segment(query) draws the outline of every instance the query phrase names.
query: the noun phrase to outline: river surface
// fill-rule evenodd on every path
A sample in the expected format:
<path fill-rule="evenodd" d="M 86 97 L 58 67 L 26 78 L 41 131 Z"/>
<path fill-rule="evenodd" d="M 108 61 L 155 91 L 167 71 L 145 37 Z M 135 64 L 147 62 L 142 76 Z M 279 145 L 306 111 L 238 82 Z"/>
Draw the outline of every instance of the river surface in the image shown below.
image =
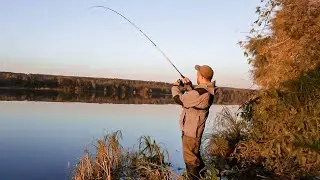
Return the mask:
<path fill-rule="evenodd" d="M 70 179 L 75 165 L 84 152 L 87 147 L 92 147 L 96 139 L 103 137 L 105 134 L 121 130 L 123 135 L 121 142 L 123 147 L 130 148 L 138 144 L 139 137 L 143 135 L 149 135 L 158 142 L 163 143 L 170 153 L 170 157 L 174 168 L 184 168 L 180 141 L 181 135 L 179 129 L 178 120 L 180 112 L 180 107 L 176 105 L 135 105 L 113 104 L 68 103 L 42 102 L 12 101 L 10 102 L 0 101 L 0 175 L 1 179 L 10 180 L 20 179 L 31 180 L 38 180 L 50 179 L 54 180 L 65 179 Z M 210 115 L 207 122 L 206 132 L 210 132 L 213 123 L 217 112 L 221 112 L 222 106 L 218 105 L 213 105 L 210 110 Z M 234 109 L 238 106 L 228 106 L 228 108 Z"/>

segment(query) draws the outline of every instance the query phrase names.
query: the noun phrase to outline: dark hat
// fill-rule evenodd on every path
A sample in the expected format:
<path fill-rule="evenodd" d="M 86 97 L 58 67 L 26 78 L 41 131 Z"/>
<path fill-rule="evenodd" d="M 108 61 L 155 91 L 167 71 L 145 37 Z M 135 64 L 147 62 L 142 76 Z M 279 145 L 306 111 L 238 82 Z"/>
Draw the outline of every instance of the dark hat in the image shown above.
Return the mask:
<path fill-rule="evenodd" d="M 197 65 L 195 65 L 195 69 L 200 72 L 201 75 L 205 78 L 209 80 L 211 80 L 214 74 L 214 72 L 210 66 L 206 65 L 201 65 L 203 66 Z"/>

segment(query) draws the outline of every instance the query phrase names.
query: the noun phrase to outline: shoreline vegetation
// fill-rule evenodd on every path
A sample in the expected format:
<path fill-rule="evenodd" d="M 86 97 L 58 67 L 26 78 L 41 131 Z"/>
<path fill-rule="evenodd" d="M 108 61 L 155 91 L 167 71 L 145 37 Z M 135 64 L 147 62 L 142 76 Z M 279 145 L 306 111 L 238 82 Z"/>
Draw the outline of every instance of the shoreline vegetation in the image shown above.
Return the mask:
<path fill-rule="evenodd" d="M 30 74 L 6 72 L 0 72 L 0 100 L 5 101 L 22 101 L 26 100 L 31 101 L 71 102 L 102 103 L 127 104 L 175 104 L 171 97 L 171 90 L 172 84 L 169 83 L 133 80 L 102 78 L 68 76 L 45 75 L 41 74 Z M 234 105 L 243 103 L 247 99 L 257 93 L 255 90 L 241 89 L 222 87 L 217 89 L 217 94 L 215 97 L 215 104 L 228 105 Z"/>
<path fill-rule="evenodd" d="M 108 180 L 115 179 L 153 179 L 157 180 L 168 179 L 179 179 L 180 176 L 171 170 L 170 165 L 170 157 L 168 151 L 162 147 L 148 136 L 142 136 L 139 140 L 138 148 L 134 150 L 128 149 L 124 149 L 121 145 L 120 140 L 122 139 L 122 135 L 120 131 L 115 132 L 105 136 L 96 142 L 95 147 L 95 153 L 92 154 L 89 150 L 85 150 L 85 155 L 80 159 L 74 171 L 73 179 L 78 180 L 83 180 L 104 179 Z"/>
<path fill-rule="evenodd" d="M 104 179 L 108 180 L 115 179 L 123 179 L 170 180 L 188 180 L 194 178 L 189 176 L 184 168 L 178 167 L 184 171 L 181 174 L 173 170 L 170 159 L 170 155 L 163 145 L 148 136 L 142 136 L 139 138 L 138 145 L 126 149 L 121 146 L 122 134 L 120 130 L 106 135 L 102 138 L 97 140 L 93 145 L 94 149 L 84 151 L 84 155 L 80 158 L 78 162 L 74 167 L 72 179 L 77 180 L 85 180 Z M 311 180 L 315 180 L 319 179 L 319 172 L 315 171 L 309 174 L 305 172 L 294 176 L 278 173 L 265 167 L 263 164 L 255 161 L 249 163 L 239 156 L 244 147 L 244 144 L 249 141 L 251 134 L 250 130 L 252 127 L 251 123 L 247 121 L 247 111 L 244 111 L 244 107 L 240 108 L 237 112 L 233 112 L 225 106 L 218 114 L 214 122 L 211 126 L 214 127 L 204 134 L 202 141 L 201 153 L 205 164 L 203 171 L 203 177 L 196 177 L 196 179 L 207 180 L 216 180 L 220 179 L 237 180 L 262 180 L 287 180 L 292 179 Z M 251 147 L 246 147 L 249 152 Z"/>

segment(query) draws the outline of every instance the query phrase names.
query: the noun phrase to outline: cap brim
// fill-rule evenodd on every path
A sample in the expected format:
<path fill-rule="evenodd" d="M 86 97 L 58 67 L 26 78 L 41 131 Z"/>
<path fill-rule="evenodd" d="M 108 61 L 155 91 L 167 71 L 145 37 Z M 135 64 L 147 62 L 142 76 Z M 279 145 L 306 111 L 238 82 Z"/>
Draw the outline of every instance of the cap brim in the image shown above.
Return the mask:
<path fill-rule="evenodd" d="M 200 66 L 199 65 L 195 65 L 195 70 L 199 71 L 200 70 Z"/>

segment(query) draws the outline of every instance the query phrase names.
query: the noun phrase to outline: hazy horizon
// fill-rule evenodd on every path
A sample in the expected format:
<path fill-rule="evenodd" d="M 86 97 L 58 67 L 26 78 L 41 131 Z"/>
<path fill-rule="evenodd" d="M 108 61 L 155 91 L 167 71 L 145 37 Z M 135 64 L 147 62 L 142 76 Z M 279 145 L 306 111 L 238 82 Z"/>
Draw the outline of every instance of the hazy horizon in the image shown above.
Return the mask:
<path fill-rule="evenodd" d="M 237 42 L 244 39 L 250 29 L 250 25 L 255 19 L 255 7 L 259 5 L 259 1 L 250 0 L 245 3 L 229 0 L 221 2 L 216 0 L 212 1 L 207 0 L 200 3 L 193 3 L 189 1 L 172 1 L 151 2 L 144 0 L 139 0 L 135 2 L 72 0 L 66 2 L 61 0 L 53 1 L 39 1 L 35 0 L 27 1 L 17 0 L 3 2 L 0 8 L 0 22 L 3 26 L 0 30 L 0 71 L 5 71 L 26 73 L 64 75 L 113 78 L 167 82 L 172 82 L 179 78 L 178 74 L 153 46 L 135 29 L 127 22 L 111 12 L 107 12 L 101 9 L 87 10 L 94 5 L 106 5 L 120 12 L 134 22 L 154 40 L 172 60 L 181 72 L 195 81 L 195 72 L 193 68 L 195 64 L 207 64 L 213 67 L 218 86 L 249 88 L 253 85 L 249 73 L 250 68 Z"/>

